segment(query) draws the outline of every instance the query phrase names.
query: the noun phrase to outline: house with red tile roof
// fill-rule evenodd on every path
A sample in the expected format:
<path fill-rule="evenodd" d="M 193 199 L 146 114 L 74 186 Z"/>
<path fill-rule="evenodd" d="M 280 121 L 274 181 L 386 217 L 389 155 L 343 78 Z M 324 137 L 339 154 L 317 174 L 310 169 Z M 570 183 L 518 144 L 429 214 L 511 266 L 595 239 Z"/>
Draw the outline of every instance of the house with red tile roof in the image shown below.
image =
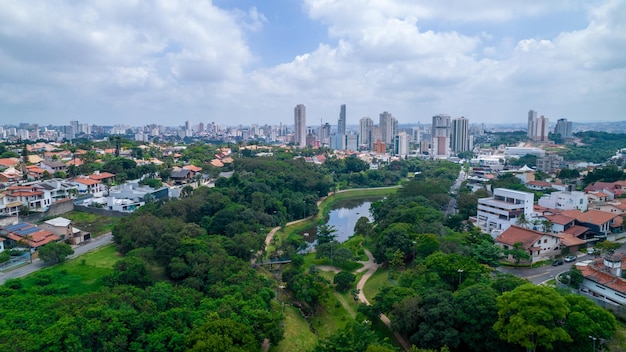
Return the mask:
<path fill-rule="evenodd" d="M 45 170 L 42 169 L 36 165 L 28 165 L 26 167 L 28 174 L 29 178 L 38 179 L 36 180 L 43 178 Z"/>
<path fill-rule="evenodd" d="M 622 226 L 622 220 L 619 215 L 598 210 L 592 209 L 585 212 L 577 210 L 565 210 L 560 213 L 562 214 L 576 219 L 577 224 L 589 228 L 594 233 L 596 238 L 605 240 L 609 233 L 612 233 L 620 231 Z"/>
<path fill-rule="evenodd" d="M 21 243 L 25 243 L 31 248 L 36 249 L 48 243 L 61 240 L 59 239 L 61 238 L 50 231 L 42 229 L 32 224 L 23 222 L 20 222 L 16 224 L 3 227 L 6 233 L 5 237 L 9 245 L 13 246 Z"/>
<path fill-rule="evenodd" d="M 20 162 L 19 159 L 15 158 L 0 158 L 0 169 L 4 169 L 12 167 L 15 168 L 19 163 Z"/>
<path fill-rule="evenodd" d="M 99 180 L 95 180 L 89 177 L 85 176 L 79 176 L 71 181 L 76 185 L 77 190 L 79 194 L 95 194 L 102 193 L 107 190 L 105 186 Z"/>
<path fill-rule="evenodd" d="M 617 306 L 626 305 L 626 280 L 622 278 L 622 273 L 626 266 L 626 256 L 623 254 L 610 254 L 603 257 L 590 261 L 581 262 L 576 264 L 576 268 L 581 271 L 584 278 L 580 288 L 580 292 Z"/>
<path fill-rule="evenodd" d="M 598 181 L 594 183 L 587 186 L 584 190 L 585 192 L 596 191 L 606 191 L 610 192 L 619 197 L 624 191 L 621 181 L 620 183 L 612 182 L 604 182 Z"/>
<path fill-rule="evenodd" d="M 602 191 L 588 191 L 590 192 L 586 192 L 589 204 L 601 202 L 605 202 L 614 199 L 614 194 L 607 191 L 606 192 Z"/>
<path fill-rule="evenodd" d="M 98 181 L 102 183 L 109 183 L 114 179 L 116 175 L 108 172 L 104 172 L 96 171 L 94 173 L 88 176 L 90 179 Z"/>
<path fill-rule="evenodd" d="M 555 234 L 541 232 L 514 225 L 512 225 L 500 235 L 495 238 L 495 243 L 505 249 L 512 249 L 516 243 L 521 243 L 524 250 L 530 255 L 530 259 L 526 262 L 531 264 L 539 261 L 543 261 L 555 258 L 557 256 L 562 254 L 562 249 L 566 247 L 561 238 L 564 236 L 559 236 Z M 574 251 L 577 250 L 580 243 L 573 241 Z M 511 255 L 506 260 L 514 262 L 515 260 Z"/>
<path fill-rule="evenodd" d="M 49 190 L 37 184 L 31 185 L 23 185 L 19 186 L 15 185 L 7 188 L 8 193 L 7 196 L 8 200 L 12 202 L 19 202 L 23 205 L 31 209 L 38 209 L 45 210 L 53 203 L 51 194 Z"/>
<path fill-rule="evenodd" d="M 551 232 L 556 233 L 563 232 L 569 228 L 575 225 L 575 218 L 570 217 L 563 214 L 557 213 L 558 214 L 545 215 L 541 216 L 552 223 Z"/>
<path fill-rule="evenodd" d="M 0 183 L 16 183 L 21 180 L 23 179 L 23 175 L 21 171 L 18 170 L 13 167 L 10 167 L 5 170 L 1 172 L 0 173 Z"/>
<path fill-rule="evenodd" d="M 613 213 L 621 215 L 626 215 L 626 199 L 616 199 L 610 202 L 599 202 L 591 205 L 592 209 L 598 210 L 610 213 Z"/>

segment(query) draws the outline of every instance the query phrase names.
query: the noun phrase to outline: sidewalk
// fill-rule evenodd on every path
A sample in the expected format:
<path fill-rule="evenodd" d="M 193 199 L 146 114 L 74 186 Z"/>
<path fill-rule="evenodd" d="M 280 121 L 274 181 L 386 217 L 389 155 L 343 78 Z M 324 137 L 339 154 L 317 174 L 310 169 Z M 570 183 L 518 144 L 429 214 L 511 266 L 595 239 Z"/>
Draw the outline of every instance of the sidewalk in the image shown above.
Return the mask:
<path fill-rule="evenodd" d="M 4 282 L 9 279 L 24 277 L 43 268 L 54 265 L 55 264 L 49 264 L 42 261 L 37 257 L 33 262 L 7 272 L 0 272 L 0 285 L 5 283 Z M 75 253 L 67 257 L 67 260 L 73 259 L 88 252 L 112 243 L 113 238 L 111 233 L 108 233 L 95 238 L 85 245 L 73 246 Z"/>

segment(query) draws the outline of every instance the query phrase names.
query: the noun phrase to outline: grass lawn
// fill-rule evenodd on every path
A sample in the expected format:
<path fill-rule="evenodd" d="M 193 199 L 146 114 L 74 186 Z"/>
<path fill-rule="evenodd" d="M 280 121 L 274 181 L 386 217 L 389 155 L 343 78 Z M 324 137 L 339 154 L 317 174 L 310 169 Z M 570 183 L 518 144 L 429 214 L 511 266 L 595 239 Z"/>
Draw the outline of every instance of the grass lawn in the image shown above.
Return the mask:
<path fill-rule="evenodd" d="M 51 284 L 64 286 L 67 295 L 71 295 L 80 294 L 88 292 L 98 291 L 102 285 L 102 278 L 112 272 L 113 265 L 121 258 L 117 253 L 114 245 L 109 245 L 96 251 L 91 252 L 69 261 L 40 270 L 22 279 L 23 284 L 25 289 L 33 288 L 43 286 L 36 284 L 44 278 L 50 278 Z"/>
<path fill-rule="evenodd" d="M 389 269 L 381 267 L 371 276 L 365 284 L 363 288 L 363 292 L 370 303 L 372 303 L 374 298 L 381 288 L 387 286 L 392 286 L 392 284 L 387 278 Z"/>
<path fill-rule="evenodd" d="M 325 338 L 331 335 L 338 330 L 342 329 L 346 323 L 352 320 L 352 318 L 348 312 L 344 308 L 335 295 L 330 292 L 329 296 L 322 303 L 315 316 L 311 318 L 311 323 L 318 333 L 320 338 Z"/>
<path fill-rule="evenodd" d="M 284 322 L 285 326 L 284 333 L 284 337 L 279 344 L 270 348 L 270 352 L 281 352 L 304 351 L 310 351 L 317 345 L 317 337 L 310 330 L 308 324 L 297 309 L 289 305 L 285 305 L 284 310 L 285 319 Z"/>
<path fill-rule="evenodd" d="M 626 324 L 618 320 L 617 330 L 611 339 L 607 342 L 610 351 L 623 351 L 626 345 Z"/>
<path fill-rule="evenodd" d="M 89 213 L 77 211 L 73 211 L 62 215 L 66 218 L 72 220 L 74 226 L 82 230 L 90 232 L 96 236 L 111 232 L 113 227 L 119 220 L 119 218 L 105 216 Z"/>

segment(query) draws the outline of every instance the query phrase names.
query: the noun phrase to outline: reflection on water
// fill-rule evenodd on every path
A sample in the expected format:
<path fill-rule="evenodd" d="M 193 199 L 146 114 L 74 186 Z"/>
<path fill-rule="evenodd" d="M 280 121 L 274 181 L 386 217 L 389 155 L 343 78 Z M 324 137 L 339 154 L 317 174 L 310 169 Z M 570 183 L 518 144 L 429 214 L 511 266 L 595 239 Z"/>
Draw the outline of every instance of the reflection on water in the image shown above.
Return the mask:
<path fill-rule="evenodd" d="M 359 218 L 364 216 L 368 218 L 370 222 L 373 220 L 370 211 L 370 207 L 373 202 L 383 199 L 379 197 L 374 198 L 353 199 L 337 202 L 331 207 L 326 224 L 330 226 L 334 226 L 336 230 L 336 241 L 343 242 L 353 235 L 355 225 Z M 310 243 L 309 247 L 315 245 L 317 228 L 311 227 L 299 233 L 303 235 L 306 242 Z"/>

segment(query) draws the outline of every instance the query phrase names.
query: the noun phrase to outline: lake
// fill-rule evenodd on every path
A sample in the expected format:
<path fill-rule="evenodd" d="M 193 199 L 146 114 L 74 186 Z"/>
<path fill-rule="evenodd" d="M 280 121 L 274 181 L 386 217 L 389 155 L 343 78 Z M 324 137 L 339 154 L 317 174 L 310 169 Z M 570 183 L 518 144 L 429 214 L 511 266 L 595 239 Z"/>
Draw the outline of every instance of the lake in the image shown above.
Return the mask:
<path fill-rule="evenodd" d="M 328 217 L 326 224 L 330 226 L 334 226 L 336 230 L 336 240 L 339 242 L 345 242 L 348 238 L 354 234 L 354 227 L 359 218 L 364 216 L 368 218 L 371 223 L 373 219 L 370 212 L 370 207 L 373 202 L 383 199 L 383 197 L 375 197 L 373 198 L 366 198 L 342 200 L 332 205 Z M 312 227 L 299 232 L 304 236 L 304 240 L 310 244 L 309 247 L 315 244 L 317 228 Z"/>

